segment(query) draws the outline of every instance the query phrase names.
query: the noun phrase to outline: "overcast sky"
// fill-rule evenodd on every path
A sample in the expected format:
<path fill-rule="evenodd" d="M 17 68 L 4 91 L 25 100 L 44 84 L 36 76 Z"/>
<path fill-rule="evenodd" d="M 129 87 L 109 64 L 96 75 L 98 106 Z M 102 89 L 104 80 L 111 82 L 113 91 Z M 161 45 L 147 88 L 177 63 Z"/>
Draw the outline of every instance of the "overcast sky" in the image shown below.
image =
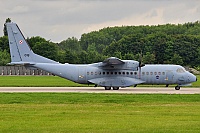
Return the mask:
<path fill-rule="evenodd" d="M 3 36 L 3 24 L 7 18 L 11 18 L 12 21 L 17 23 L 20 28 L 25 35 L 25 37 L 39 36 L 43 37 L 48 40 L 55 42 L 59 42 L 73 36 L 80 39 L 82 33 L 88 33 L 88 32 L 101 29 L 105 27 L 109 27 L 127 25 L 154 25 L 170 23 L 176 24 L 180 23 L 193 22 L 200 20 L 200 0 L 0 0 L 0 25 L 0 29 L 2 32 L 0 32 L 0 36 Z"/>

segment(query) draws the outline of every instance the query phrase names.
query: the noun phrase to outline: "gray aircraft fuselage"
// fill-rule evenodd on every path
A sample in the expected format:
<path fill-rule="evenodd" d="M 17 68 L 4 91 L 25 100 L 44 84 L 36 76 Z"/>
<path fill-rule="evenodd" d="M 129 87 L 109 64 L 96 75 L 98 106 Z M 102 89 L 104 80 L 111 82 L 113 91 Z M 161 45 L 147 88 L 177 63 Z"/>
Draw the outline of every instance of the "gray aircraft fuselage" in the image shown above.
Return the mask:
<path fill-rule="evenodd" d="M 145 66 L 141 68 L 141 73 L 138 68 L 131 68 L 125 69 L 127 68 L 109 69 L 103 69 L 98 67 L 101 63 L 102 62 L 99 63 L 89 64 L 85 65 L 63 64 L 47 64 L 39 63 L 34 66 L 37 68 L 39 68 L 53 73 L 54 74 L 78 83 L 85 84 L 89 84 L 90 82 L 89 81 L 93 79 L 106 78 L 112 79 L 119 78 L 118 82 L 121 82 L 116 85 L 115 81 L 111 82 L 110 82 L 108 86 L 117 86 L 122 87 L 131 86 L 123 80 L 125 79 L 123 78 L 127 77 L 144 81 L 143 84 L 164 84 L 168 85 L 173 84 L 178 84 L 178 86 L 184 86 L 196 81 L 196 76 L 195 76 L 184 69 L 182 66 L 178 65 L 145 65 Z"/>

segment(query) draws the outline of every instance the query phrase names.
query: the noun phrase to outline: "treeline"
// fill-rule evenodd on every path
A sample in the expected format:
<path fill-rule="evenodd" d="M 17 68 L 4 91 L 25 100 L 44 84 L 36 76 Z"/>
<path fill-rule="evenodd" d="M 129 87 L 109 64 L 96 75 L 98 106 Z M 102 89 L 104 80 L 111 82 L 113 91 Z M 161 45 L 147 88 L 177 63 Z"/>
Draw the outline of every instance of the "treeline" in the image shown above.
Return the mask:
<path fill-rule="evenodd" d="M 199 21 L 175 25 L 171 24 L 152 26 L 132 26 L 110 27 L 104 28 L 98 31 L 94 31 L 86 34 L 83 34 L 80 39 L 73 37 L 69 38 L 58 43 L 54 43 L 43 38 L 38 36 L 36 37 L 27 38 L 27 41 L 35 53 L 60 62 L 63 63 L 74 63 L 83 64 L 97 62 L 102 61 L 108 57 L 117 57 L 123 59 L 139 60 L 142 56 L 142 62 L 147 64 L 177 64 L 187 66 L 197 67 L 200 66 L 200 21 Z M 9 53 L 8 40 L 7 36 L 2 36 L 4 37 L 0 37 L 0 65 L 4 65 L 10 62 L 10 57 Z"/>

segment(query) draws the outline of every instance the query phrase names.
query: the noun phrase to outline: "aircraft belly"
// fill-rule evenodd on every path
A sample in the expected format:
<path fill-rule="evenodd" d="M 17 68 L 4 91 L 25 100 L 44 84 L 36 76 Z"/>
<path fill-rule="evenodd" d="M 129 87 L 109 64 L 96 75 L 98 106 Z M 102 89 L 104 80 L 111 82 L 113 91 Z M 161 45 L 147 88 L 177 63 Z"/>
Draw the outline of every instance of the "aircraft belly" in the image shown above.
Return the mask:
<path fill-rule="evenodd" d="M 88 81 L 92 83 L 96 84 L 100 86 L 112 86 L 121 87 L 125 87 L 137 84 L 140 84 L 144 82 L 144 81 L 138 79 L 127 77 L 105 77 L 101 78 L 97 78 L 89 80 Z"/>

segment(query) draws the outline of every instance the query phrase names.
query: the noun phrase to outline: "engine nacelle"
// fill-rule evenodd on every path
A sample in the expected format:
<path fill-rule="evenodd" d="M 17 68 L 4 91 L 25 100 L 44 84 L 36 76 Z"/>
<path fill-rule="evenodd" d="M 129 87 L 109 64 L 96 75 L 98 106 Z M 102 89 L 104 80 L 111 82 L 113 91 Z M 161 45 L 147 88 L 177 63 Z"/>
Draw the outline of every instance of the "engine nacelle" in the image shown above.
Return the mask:
<path fill-rule="evenodd" d="M 138 61 L 130 60 L 126 60 L 128 61 L 124 61 L 125 63 L 123 67 L 123 69 L 134 70 L 132 71 L 137 71 L 140 64 Z"/>

